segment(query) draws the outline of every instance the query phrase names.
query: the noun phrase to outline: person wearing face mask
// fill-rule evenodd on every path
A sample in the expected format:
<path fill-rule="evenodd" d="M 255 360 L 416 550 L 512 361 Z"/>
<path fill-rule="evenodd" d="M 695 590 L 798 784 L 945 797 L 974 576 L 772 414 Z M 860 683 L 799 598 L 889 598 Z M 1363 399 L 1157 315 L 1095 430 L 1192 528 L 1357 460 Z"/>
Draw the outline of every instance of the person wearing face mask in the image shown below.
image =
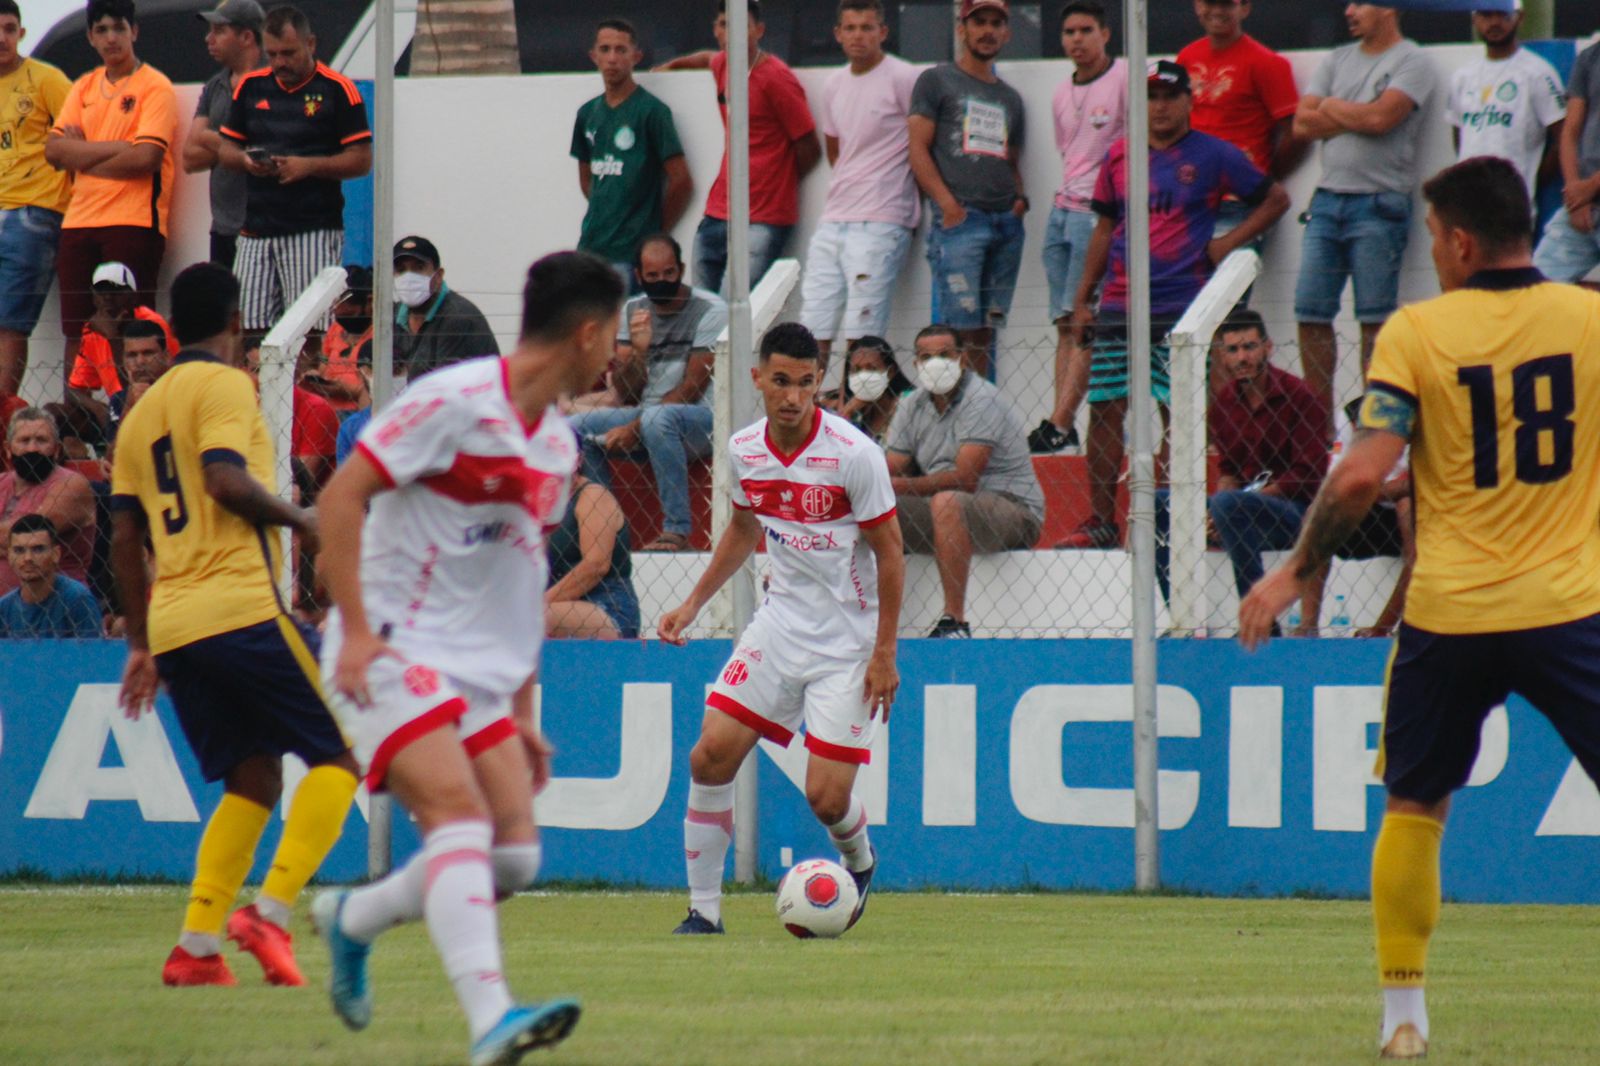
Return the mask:
<path fill-rule="evenodd" d="M 439 252 L 431 240 L 415 235 L 403 238 L 395 245 L 393 259 L 395 300 L 394 371 L 397 379 L 414 380 L 426 373 L 481 355 L 500 355 L 500 347 L 482 312 L 471 300 L 447 286 Z"/>
<path fill-rule="evenodd" d="M 688 477 L 688 462 L 711 455 L 711 378 L 714 344 L 729 320 L 726 305 L 715 293 L 685 284 L 681 248 L 670 234 L 648 236 L 636 252 L 636 270 L 643 293 L 625 304 L 618 339 L 618 356 L 610 379 L 615 405 L 574 414 L 570 421 L 584 443 L 585 477 L 610 487 L 610 467 L 607 457 L 647 453 L 657 485 L 663 521 L 660 535 L 638 551 L 676 551 L 688 548 L 692 524 Z"/>
<path fill-rule="evenodd" d="M 346 265 L 347 292 L 333 308 L 333 321 L 321 341 L 322 365 L 300 379 L 301 387 L 326 399 L 339 414 L 340 420 L 346 420 L 369 403 L 366 383 L 358 368 L 363 362 L 370 363 L 373 328 L 372 272 L 369 266 Z"/>
<path fill-rule="evenodd" d="M 0 542 L 8 538 L 11 527 L 26 514 L 41 514 L 48 518 L 57 532 L 62 548 L 61 572 L 81 583 L 87 583 L 93 548 L 96 523 L 93 489 L 81 474 L 60 465 L 61 444 L 55 422 L 47 412 L 30 406 L 17 412 L 11 420 L 6 441 L 11 468 L 0 474 Z M 8 562 L 0 559 L 0 595 L 15 589 L 20 581 Z"/>
<path fill-rule="evenodd" d="M 1045 513 L 1043 493 L 1034 471 L 1021 415 L 990 381 L 963 367 L 961 339 L 953 328 L 938 323 L 922 329 L 915 342 L 916 373 L 921 387 L 899 404 L 888 432 L 886 450 L 908 553 L 932 553 L 937 560 L 944 601 L 943 613 L 928 635 L 935 638 L 972 636 L 965 612 L 966 586 L 973 554 L 1030 548 L 1037 541 Z"/>
<path fill-rule="evenodd" d="M 912 390 L 912 385 L 898 367 L 889 344 L 884 338 L 868 335 L 851 342 L 839 413 L 882 445 L 901 397 Z"/>

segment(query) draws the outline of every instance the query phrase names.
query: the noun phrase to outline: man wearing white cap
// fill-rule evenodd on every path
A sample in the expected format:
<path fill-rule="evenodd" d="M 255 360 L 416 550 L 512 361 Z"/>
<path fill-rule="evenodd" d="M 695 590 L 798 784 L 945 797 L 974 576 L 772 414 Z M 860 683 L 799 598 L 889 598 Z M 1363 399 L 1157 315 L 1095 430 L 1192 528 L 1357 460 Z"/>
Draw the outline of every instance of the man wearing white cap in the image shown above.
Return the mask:
<path fill-rule="evenodd" d="M 65 406 L 61 413 L 66 424 L 63 440 L 76 436 L 87 445 L 103 445 L 107 439 L 110 398 L 125 389 L 127 381 L 122 362 L 122 329 L 127 322 L 141 320 L 158 324 L 165 333 L 168 356 L 175 356 L 179 349 L 164 318 L 153 309 L 140 303 L 137 282 L 131 268 L 120 262 L 103 262 L 92 273 L 93 313 L 82 329 L 80 348 L 67 381 Z M 104 401 L 96 397 L 96 392 L 104 392 Z"/>
<path fill-rule="evenodd" d="M 1475 11 L 1472 16 L 1473 30 L 1486 44 L 1486 55 L 1456 70 L 1451 81 L 1447 107 L 1459 159 L 1493 155 L 1510 161 L 1522 176 L 1532 200 L 1539 176 L 1554 177 L 1558 171 L 1557 145 L 1565 114 L 1565 95 L 1557 72 L 1544 58 L 1519 46 L 1518 33 L 1523 16 L 1521 0 L 1515 0 L 1515 11 Z"/>

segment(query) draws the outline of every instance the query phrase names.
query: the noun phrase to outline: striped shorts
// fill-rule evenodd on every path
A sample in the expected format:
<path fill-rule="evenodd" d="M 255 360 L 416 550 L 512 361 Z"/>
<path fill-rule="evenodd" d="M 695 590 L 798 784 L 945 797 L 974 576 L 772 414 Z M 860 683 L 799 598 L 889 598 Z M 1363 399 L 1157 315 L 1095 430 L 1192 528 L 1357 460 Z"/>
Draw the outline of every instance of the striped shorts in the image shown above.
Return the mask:
<path fill-rule="evenodd" d="M 288 235 L 265 237 L 239 235 L 234 270 L 241 284 L 241 309 L 244 329 L 251 331 L 265 331 L 274 326 L 285 310 L 324 268 L 342 264 L 345 233 L 340 229 L 323 229 Z M 329 314 L 325 313 L 312 327 L 326 330 Z"/>
<path fill-rule="evenodd" d="M 1129 357 L 1126 318 L 1118 313 L 1101 313 L 1094 327 L 1089 383 L 1086 399 L 1092 404 L 1124 399 L 1129 397 Z M 1171 328 L 1171 322 L 1152 322 L 1151 371 L 1151 393 L 1158 403 L 1168 403 L 1170 395 L 1168 346 L 1160 342 Z"/>

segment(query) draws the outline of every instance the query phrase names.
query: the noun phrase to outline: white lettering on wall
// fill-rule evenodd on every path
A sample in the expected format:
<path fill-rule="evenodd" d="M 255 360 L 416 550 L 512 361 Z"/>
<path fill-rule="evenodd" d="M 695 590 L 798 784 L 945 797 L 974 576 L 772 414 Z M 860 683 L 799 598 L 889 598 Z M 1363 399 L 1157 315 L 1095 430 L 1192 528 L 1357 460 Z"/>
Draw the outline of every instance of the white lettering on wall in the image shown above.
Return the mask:
<path fill-rule="evenodd" d="M 1574 758 L 1570 763 L 1536 831 L 1536 836 L 1600 836 L 1600 791 Z"/>
<path fill-rule="evenodd" d="M 977 689 L 975 685 L 929 685 L 924 688 L 924 737 L 922 803 L 923 825 L 971 826 L 976 824 Z"/>
<path fill-rule="evenodd" d="M 618 772 L 612 777 L 554 777 L 534 803 L 539 824 L 559 828 L 628 830 L 645 824 L 658 812 L 672 776 L 672 685 L 667 683 L 627 683 L 622 686 L 621 739 Z M 541 689 L 535 686 L 535 721 L 539 714 Z"/>
<path fill-rule="evenodd" d="M 1282 687 L 1232 687 L 1230 704 L 1228 783 L 1228 826 L 1244 828 L 1281 828 L 1282 822 L 1283 693 Z"/>

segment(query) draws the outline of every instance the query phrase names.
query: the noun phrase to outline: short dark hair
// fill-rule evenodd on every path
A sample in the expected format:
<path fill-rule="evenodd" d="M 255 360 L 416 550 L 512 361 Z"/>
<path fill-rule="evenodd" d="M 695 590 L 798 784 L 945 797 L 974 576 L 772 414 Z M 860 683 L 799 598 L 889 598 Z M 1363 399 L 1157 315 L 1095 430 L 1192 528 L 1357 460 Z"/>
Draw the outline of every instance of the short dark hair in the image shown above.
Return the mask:
<path fill-rule="evenodd" d="M 357 264 L 346 264 L 344 268 L 346 272 L 346 293 L 344 299 L 353 298 L 359 300 L 364 300 L 370 297 L 373 291 L 373 275 L 371 266 Z"/>
<path fill-rule="evenodd" d="M 101 19 L 108 17 L 125 21 L 131 26 L 137 23 L 136 9 L 133 0 L 89 0 L 86 11 L 86 26 L 91 27 Z"/>
<path fill-rule="evenodd" d="M 529 266 L 523 291 L 521 338 L 525 340 L 552 341 L 564 338 L 585 321 L 617 314 L 624 294 L 623 281 L 611 264 L 587 252 L 568 251 L 549 254 Z"/>
<path fill-rule="evenodd" d="M 274 7 L 267 12 L 263 24 L 263 31 L 274 36 L 282 36 L 286 28 L 292 28 L 298 36 L 305 37 L 310 35 L 312 31 L 310 21 L 303 11 L 292 5 L 285 4 Z"/>
<path fill-rule="evenodd" d="M 15 0 L 0 0 L 0 16 L 9 15 L 17 18 L 20 23 L 21 17 L 21 12 Z"/>
<path fill-rule="evenodd" d="M 933 336 L 949 336 L 959 348 L 961 344 L 961 337 L 955 328 L 942 323 L 934 323 L 920 329 L 914 339 L 914 343 Z"/>
<path fill-rule="evenodd" d="M 638 38 L 638 33 L 633 23 L 626 19 L 618 17 L 610 17 L 600 20 L 596 28 L 595 34 L 597 38 L 600 31 L 608 29 L 627 34 L 632 42 L 637 46 Z"/>
<path fill-rule="evenodd" d="M 159 323 L 144 319 L 135 318 L 127 322 L 122 329 L 122 337 L 124 341 L 132 339 L 146 339 L 153 338 L 161 341 L 164 347 L 166 337 L 166 333 Z"/>
<path fill-rule="evenodd" d="M 763 335 L 759 348 L 759 364 L 766 365 L 774 354 L 798 360 L 809 361 L 820 361 L 820 348 L 812 332 L 799 322 L 782 322 L 774 325 Z"/>
<path fill-rule="evenodd" d="M 1233 311 L 1215 333 L 1219 337 L 1225 333 L 1254 329 L 1263 340 L 1269 340 L 1270 336 L 1263 316 L 1254 309 L 1245 308 Z"/>
<path fill-rule="evenodd" d="M 226 332 L 230 317 L 239 310 L 240 284 L 231 271 L 212 263 L 203 262 L 192 265 L 174 277 L 170 290 L 171 307 L 170 324 L 179 345 L 190 345 Z"/>
<path fill-rule="evenodd" d="M 887 23 L 886 14 L 881 0 L 839 0 L 836 12 L 836 22 L 841 20 L 847 11 L 866 12 L 871 12 L 876 14 L 880 22 Z"/>
<path fill-rule="evenodd" d="M 747 9 L 749 16 L 759 22 L 762 18 L 760 4 L 760 0 L 747 0 Z M 719 0 L 718 14 L 726 14 L 728 5 L 727 0 Z"/>
<path fill-rule="evenodd" d="M 634 259 L 634 266 L 642 271 L 642 256 L 645 249 L 654 244 L 663 244 L 671 248 L 677 263 L 681 268 L 684 264 L 683 255 L 681 245 L 670 232 L 663 231 L 649 234 L 641 241 L 636 249 Z"/>
<path fill-rule="evenodd" d="M 55 525 L 46 515 L 39 513 L 30 513 L 19 517 L 12 526 L 9 532 L 8 540 L 20 534 L 29 534 L 43 532 L 47 534 L 52 545 L 60 546 L 60 537 Z M 4 14 L 4 10 L 0 8 L 0 14 Z M 6 0 L 0 0 L 1 6 Z"/>
<path fill-rule="evenodd" d="M 1423 195 L 1443 225 L 1472 234 L 1489 253 L 1502 253 L 1518 249 L 1532 243 L 1532 210 L 1525 181 L 1510 162 L 1499 157 L 1480 156 L 1467 159 L 1442 170 L 1423 185 Z"/>
<path fill-rule="evenodd" d="M 1097 0 L 1070 0 L 1063 7 L 1061 11 L 1061 20 L 1064 24 L 1069 16 L 1076 14 L 1082 15 L 1092 18 L 1103 28 L 1108 25 L 1107 14 L 1104 4 Z"/>

